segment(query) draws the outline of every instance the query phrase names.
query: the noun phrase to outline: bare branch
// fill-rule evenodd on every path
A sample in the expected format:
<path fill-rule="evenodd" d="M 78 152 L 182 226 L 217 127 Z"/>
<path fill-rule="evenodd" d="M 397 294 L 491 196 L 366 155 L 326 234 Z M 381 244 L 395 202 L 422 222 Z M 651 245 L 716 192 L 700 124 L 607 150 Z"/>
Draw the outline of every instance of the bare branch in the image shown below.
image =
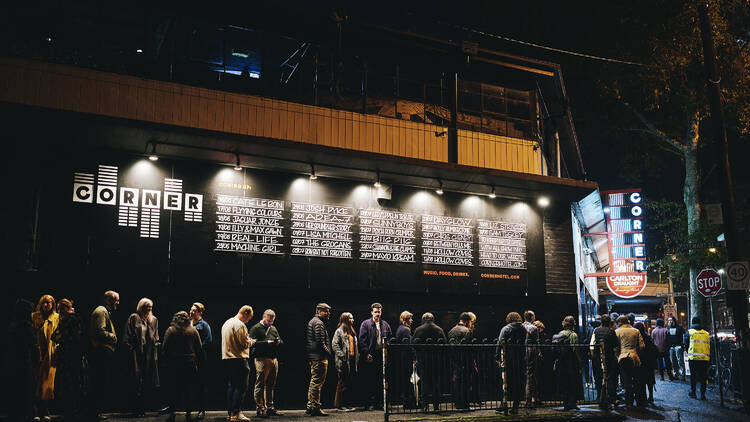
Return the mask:
<path fill-rule="evenodd" d="M 683 158 L 683 150 L 679 149 L 672 143 L 661 142 L 656 144 L 658 148 L 676 155 Z M 620 128 L 620 130 L 627 132 L 633 132 L 644 133 L 650 135 L 654 135 L 651 131 L 646 129 L 630 128 Z"/>
<path fill-rule="evenodd" d="M 670 137 L 666 134 L 657 128 L 652 124 L 639 112 L 633 108 L 626 102 L 625 104 L 633 113 L 643 125 L 645 128 L 645 132 L 653 136 L 680 152 L 681 156 L 685 151 L 686 147 L 682 143 L 675 139 Z"/>

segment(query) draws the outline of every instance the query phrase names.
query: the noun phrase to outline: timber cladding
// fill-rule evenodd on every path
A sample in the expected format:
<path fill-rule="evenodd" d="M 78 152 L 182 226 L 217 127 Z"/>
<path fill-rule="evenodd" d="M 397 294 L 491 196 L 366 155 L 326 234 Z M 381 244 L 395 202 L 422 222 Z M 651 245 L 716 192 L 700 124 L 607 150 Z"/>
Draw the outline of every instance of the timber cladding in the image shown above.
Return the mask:
<path fill-rule="evenodd" d="M 575 271 L 575 258 L 572 246 L 573 242 L 570 213 L 561 212 L 556 214 L 552 210 L 543 217 L 544 246 L 546 281 L 546 293 L 576 294 Z"/>
<path fill-rule="evenodd" d="M 251 95 L 240 94 L 104 72 L 22 59 L 0 58 L 0 101 L 48 108 L 272 139 L 281 142 L 296 142 L 440 162 L 448 162 L 446 127 L 423 123 L 296 103 Z M 543 174 L 545 170 L 540 148 L 534 151 L 534 141 L 463 130 L 458 130 L 458 164 L 530 174 Z"/>

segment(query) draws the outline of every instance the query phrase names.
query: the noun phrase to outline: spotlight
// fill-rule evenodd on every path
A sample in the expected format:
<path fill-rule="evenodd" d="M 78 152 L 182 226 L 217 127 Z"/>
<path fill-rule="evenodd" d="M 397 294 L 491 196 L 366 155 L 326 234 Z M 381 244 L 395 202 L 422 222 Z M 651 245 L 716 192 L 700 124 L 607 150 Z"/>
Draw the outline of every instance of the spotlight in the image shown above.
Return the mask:
<path fill-rule="evenodd" d="M 718 250 L 714 247 L 710 247 L 709 249 L 708 247 L 708 251 L 711 253 L 716 253 L 717 251 Z"/>
<path fill-rule="evenodd" d="M 150 141 L 151 145 L 152 146 L 150 155 L 148 157 L 149 160 L 152 161 L 156 161 L 158 160 L 158 156 L 156 153 L 156 144 L 154 141 Z"/>
<path fill-rule="evenodd" d="M 239 153 L 235 153 L 236 159 L 236 164 L 233 170 L 240 171 L 243 169 L 240 163 L 240 155 Z"/>
<path fill-rule="evenodd" d="M 310 180 L 316 180 L 317 178 L 317 174 L 316 176 L 315 170 L 313 165 L 311 165 L 311 170 L 310 177 L 309 175 Z"/>
<path fill-rule="evenodd" d="M 377 171 L 376 180 L 374 183 L 374 187 L 378 188 L 381 187 L 380 177 L 380 173 L 378 172 Z"/>
<path fill-rule="evenodd" d="M 719 268 L 718 273 L 723 275 L 725 272 L 725 270 L 724 269 L 720 269 Z"/>
<path fill-rule="evenodd" d="M 488 198 L 494 199 L 496 198 L 495 189 L 493 185 L 491 192 L 488 196 L 490 197 Z"/>
<path fill-rule="evenodd" d="M 608 207 L 604 207 L 603 210 L 604 213 L 607 214 L 610 212 L 610 208 Z"/>
<path fill-rule="evenodd" d="M 549 198 L 543 196 L 538 199 L 538 204 L 539 206 L 544 208 L 548 206 L 549 206 L 550 203 Z"/>
<path fill-rule="evenodd" d="M 143 53 L 143 50 L 141 48 L 137 48 L 139 49 L 136 49 L 136 53 Z"/>
<path fill-rule="evenodd" d="M 443 186 L 442 181 L 438 180 L 439 186 L 435 191 L 438 195 L 443 195 L 444 191 L 443 190 Z"/>

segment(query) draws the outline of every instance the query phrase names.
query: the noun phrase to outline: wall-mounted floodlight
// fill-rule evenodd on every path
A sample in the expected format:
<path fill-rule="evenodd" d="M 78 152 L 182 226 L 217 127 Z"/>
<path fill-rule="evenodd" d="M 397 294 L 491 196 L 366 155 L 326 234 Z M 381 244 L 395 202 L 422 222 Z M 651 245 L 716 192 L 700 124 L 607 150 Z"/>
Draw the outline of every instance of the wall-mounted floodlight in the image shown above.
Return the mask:
<path fill-rule="evenodd" d="M 239 153 L 235 153 L 236 163 L 234 169 L 234 170 L 239 171 L 240 171 L 243 169 L 240 162 L 240 155 Z"/>
<path fill-rule="evenodd" d="M 550 202 L 549 198 L 544 196 L 543 196 L 539 198 L 537 202 L 539 206 L 544 208 L 548 206 L 549 206 Z"/>
<path fill-rule="evenodd" d="M 444 191 L 443 190 L 443 185 L 441 180 L 438 180 L 439 186 L 435 191 L 438 195 L 443 195 Z"/>
<path fill-rule="evenodd" d="M 148 157 L 149 160 L 152 161 L 157 161 L 159 158 L 157 154 L 156 153 L 156 143 L 153 141 L 148 142 L 151 144 L 151 151 Z M 148 143 L 147 145 L 147 150 L 148 148 Z"/>
<path fill-rule="evenodd" d="M 311 168 L 311 172 L 309 177 L 311 181 L 317 179 L 317 176 L 315 172 L 314 165 L 311 164 L 310 166 Z"/>
<path fill-rule="evenodd" d="M 376 181 L 374 183 L 374 187 L 379 188 L 382 186 L 380 180 L 380 174 L 378 171 L 376 174 Z"/>
<path fill-rule="evenodd" d="M 496 198 L 495 187 L 493 186 L 489 195 L 488 196 L 489 198 L 494 199 Z"/>

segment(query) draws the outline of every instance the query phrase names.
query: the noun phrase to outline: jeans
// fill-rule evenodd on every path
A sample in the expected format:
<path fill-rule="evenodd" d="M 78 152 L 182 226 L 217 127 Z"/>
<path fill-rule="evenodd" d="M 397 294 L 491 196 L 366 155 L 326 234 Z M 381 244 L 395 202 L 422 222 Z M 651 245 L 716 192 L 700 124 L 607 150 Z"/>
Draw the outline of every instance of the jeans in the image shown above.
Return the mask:
<path fill-rule="evenodd" d="M 639 375 L 640 368 L 634 365 L 634 361 L 630 358 L 624 358 L 619 361 L 620 365 L 620 371 L 621 377 L 625 391 L 625 400 L 627 405 L 632 405 L 634 397 L 638 404 L 642 404 L 645 403 L 645 390 L 642 386 L 642 379 Z"/>
<path fill-rule="evenodd" d="M 659 352 L 657 358 L 657 362 L 660 375 L 663 381 L 664 377 L 664 370 L 666 370 L 671 381 L 672 377 L 673 379 L 673 375 L 671 359 L 669 356 L 669 352 L 668 350 L 664 352 Z"/>
<path fill-rule="evenodd" d="M 701 394 L 705 396 L 706 387 L 707 381 L 707 372 L 709 365 L 709 361 L 703 360 L 689 360 L 691 392 L 695 394 L 696 388 L 696 383 L 700 383 Z"/>
<path fill-rule="evenodd" d="M 112 384 L 111 375 L 113 363 L 114 351 L 104 347 L 91 349 L 88 354 L 90 387 L 88 392 L 89 414 L 93 416 L 100 414 L 106 406 L 106 400 Z"/>
<path fill-rule="evenodd" d="M 310 411 L 319 410 L 321 407 L 320 398 L 322 387 L 326 378 L 328 365 L 328 360 L 310 360 L 310 372 L 311 376 L 308 391 L 308 395 L 307 410 Z"/>
<path fill-rule="evenodd" d="M 244 358 L 234 358 L 232 359 L 226 359 L 222 360 L 225 367 L 227 382 L 227 410 L 230 417 L 236 415 L 241 412 L 242 403 L 248 387 L 248 379 L 250 371 L 248 360 Z"/>
<path fill-rule="evenodd" d="M 254 394 L 257 410 L 264 411 L 267 409 L 274 409 L 274 390 L 278 372 L 278 362 L 276 358 L 255 358 L 256 379 L 255 383 Z"/>
<path fill-rule="evenodd" d="M 679 376 L 684 378 L 685 374 L 685 368 L 683 351 L 683 347 L 681 346 L 670 346 L 670 358 L 672 362 L 672 366 L 675 371 L 676 376 L 679 368 Z"/>

